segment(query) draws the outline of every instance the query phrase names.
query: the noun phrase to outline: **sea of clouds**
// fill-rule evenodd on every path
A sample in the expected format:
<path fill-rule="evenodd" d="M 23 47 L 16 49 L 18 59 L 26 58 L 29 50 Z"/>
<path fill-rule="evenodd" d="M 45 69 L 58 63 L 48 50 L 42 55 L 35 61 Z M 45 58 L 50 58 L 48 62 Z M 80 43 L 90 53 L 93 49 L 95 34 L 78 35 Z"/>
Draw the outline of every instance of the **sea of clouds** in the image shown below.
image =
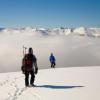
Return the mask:
<path fill-rule="evenodd" d="M 24 31 L 17 31 L 19 30 L 14 31 L 6 29 L 0 32 L 0 72 L 16 71 L 20 71 L 22 62 L 23 54 L 23 46 L 26 46 L 27 48 L 32 47 L 33 49 L 33 53 L 36 55 L 38 63 L 38 67 L 41 69 L 46 68 L 50 68 L 49 55 L 50 57 L 51 52 L 53 53 L 56 58 L 56 67 L 72 67 L 91 66 L 100 66 L 100 38 L 90 37 L 78 35 L 73 33 L 65 35 L 63 35 L 63 33 L 59 32 L 61 33 L 60 35 L 56 33 L 54 36 L 54 32 L 51 31 L 53 35 L 51 35 L 45 32 L 45 30 L 40 31 L 32 30 L 29 29 Z M 28 49 L 25 51 L 28 52 Z"/>

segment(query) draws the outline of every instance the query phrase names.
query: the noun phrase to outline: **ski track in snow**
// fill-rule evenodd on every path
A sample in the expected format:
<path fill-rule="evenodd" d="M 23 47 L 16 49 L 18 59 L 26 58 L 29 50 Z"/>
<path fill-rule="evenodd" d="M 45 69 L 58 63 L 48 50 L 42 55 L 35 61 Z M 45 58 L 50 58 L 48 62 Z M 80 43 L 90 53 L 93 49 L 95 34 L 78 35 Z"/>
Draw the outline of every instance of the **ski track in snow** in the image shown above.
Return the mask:
<path fill-rule="evenodd" d="M 10 81 L 8 79 L 0 83 L 0 87 L 4 86 L 5 85 Z"/>
<path fill-rule="evenodd" d="M 19 80 L 17 79 L 22 78 L 22 76 L 18 77 L 14 77 L 14 78 L 10 80 L 10 76 L 6 76 L 8 77 L 4 80 L 2 81 L 4 82 L 0 82 L 0 87 L 5 86 L 6 88 L 6 84 L 7 85 L 11 87 L 16 89 L 15 90 L 13 94 L 10 92 L 12 91 L 8 92 L 8 97 L 4 100 L 15 100 L 27 89 L 24 87 L 22 88 L 18 87 L 17 82 L 16 84 L 16 80 Z"/>
<path fill-rule="evenodd" d="M 17 78 L 16 78 L 9 84 L 15 88 L 15 91 L 13 95 L 10 94 L 12 93 L 8 93 L 9 97 L 5 100 L 15 100 L 27 89 L 24 87 L 20 89 L 16 83 L 16 80 L 20 78 L 21 77 Z"/>
<path fill-rule="evenodd" d="M 13 95 L 12 96 L 10 92 L 8 93 L 9 97 L 5 100 L 16 100 L 23 92 L 23 90 L 24 92 L 26 88 L 24 86 L 21 90 L 17 85 L 16 82 L 16 78 L 14 79 L 15 81 L 13 81 L 9 84 L 15 88 L 15 91 Z"/>
<path fill-rule="evenodd" d="M 16 77 L 16 76 L 12 78 L 9 76 L 7 76 L 6 79 L 3 80 L 3 82 L 0 82 L 0 89 L 3 85 L 6 89 L 6 84 L 8 88 L 9 87 L 10 87 L 14 90 L 13 94 L 12 91 L 10 91 L 6 94 L 8 94 L 8 98 L 7 96 L 5 100 L 17 100 L 23 93 L 24 92 L 28 89 L 27 87 L 23 86 L 24 87 L 19 87 L 16 81 L 23 77 L 23 76 Z M 39 100 L 42 98 L 37 94 L 30 94 L 34 97 L 32 98 L 35 98 L 35 100 Z"/>
<path fill-rule="evenodd" d="M 9 97 L 5 100 L 15 100 L 27 89 L 25 88 L 19 89 L 15 84 L 16 90 L 15 92 L 12 96 L 11 93 L 8 93 Z"/>

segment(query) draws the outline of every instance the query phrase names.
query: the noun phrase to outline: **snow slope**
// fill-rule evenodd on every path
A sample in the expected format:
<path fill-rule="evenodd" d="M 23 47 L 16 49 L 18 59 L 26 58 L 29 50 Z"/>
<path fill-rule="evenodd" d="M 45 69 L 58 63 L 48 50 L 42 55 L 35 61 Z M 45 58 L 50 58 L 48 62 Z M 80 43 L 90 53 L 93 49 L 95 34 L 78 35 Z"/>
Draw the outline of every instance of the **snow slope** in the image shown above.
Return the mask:
<path fill-rule="evenodd" d="M 21 72 L 3 73 L 0 74 L 0 100 L 100 100 L 100 77 L 99 79 L 100 73 L 100 67 L 95 66 L 93 67 L 81 67 L 65 68 L 47 69 L 43 70 L 39 70 L 39 72 L 36 76 L 36 80 L 35 81 L 36 87 L 30 87 L 26 88 L 24 85 L 24 76 Z"/>

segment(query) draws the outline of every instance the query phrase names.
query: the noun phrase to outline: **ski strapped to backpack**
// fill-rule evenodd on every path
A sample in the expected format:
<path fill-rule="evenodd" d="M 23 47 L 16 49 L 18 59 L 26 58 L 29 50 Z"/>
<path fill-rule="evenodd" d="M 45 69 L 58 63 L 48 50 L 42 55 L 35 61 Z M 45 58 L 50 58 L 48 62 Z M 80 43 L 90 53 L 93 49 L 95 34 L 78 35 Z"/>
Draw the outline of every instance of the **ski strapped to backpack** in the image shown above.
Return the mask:
<path fill-rule="evenodd" d="M 21 69 L 24 74 L 25 72 L 25 61 L 26 49 L 28 48 L 23 46 L 23 56 Z"/>

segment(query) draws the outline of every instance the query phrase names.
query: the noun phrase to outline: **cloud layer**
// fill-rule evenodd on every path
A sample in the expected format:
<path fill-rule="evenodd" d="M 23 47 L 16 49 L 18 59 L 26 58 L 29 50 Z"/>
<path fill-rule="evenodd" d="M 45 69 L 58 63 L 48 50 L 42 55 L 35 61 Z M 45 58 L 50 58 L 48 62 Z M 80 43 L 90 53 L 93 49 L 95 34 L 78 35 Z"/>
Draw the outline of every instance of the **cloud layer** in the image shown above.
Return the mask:
<path fill-rule="evenodd" d="M 60 30 L 60 32 L 56 30 L 48 30 L 48 32 L 45 31 L 45 29 L 38 30 L 34 29 L 30 30 L 30 28 L 26 28 L 28 29 L 14 30 L 5 29 L 0 32 L 0 72 L 16 71 L 20 70 L 22 57 L 23 57 L 23 45 L 29 48 L 30 47 L 32 47 L 35 54 L 38 60 L 38 64 L 39 68 L 50 68 L 49 57 L 51 52 L 53 52 L 56 58 L 57 67 L 66 67 L 85 66 L 96 66 L 100 65 L 100 38 L 97 38 L 89 37 L 81 35 L 76 35 L 79 34 L 77 30 L 74 30 L 77 32 L 73 34 L 73 33 L 68 34 L 68 32 L 69 31 L 65 32 L 67 35 L 62 35 L 64 34 L 63 30 Z M 83 33 L 85 34 L 84 31 Z M 51 35 L 50 33 L 51 31 Z"/>

